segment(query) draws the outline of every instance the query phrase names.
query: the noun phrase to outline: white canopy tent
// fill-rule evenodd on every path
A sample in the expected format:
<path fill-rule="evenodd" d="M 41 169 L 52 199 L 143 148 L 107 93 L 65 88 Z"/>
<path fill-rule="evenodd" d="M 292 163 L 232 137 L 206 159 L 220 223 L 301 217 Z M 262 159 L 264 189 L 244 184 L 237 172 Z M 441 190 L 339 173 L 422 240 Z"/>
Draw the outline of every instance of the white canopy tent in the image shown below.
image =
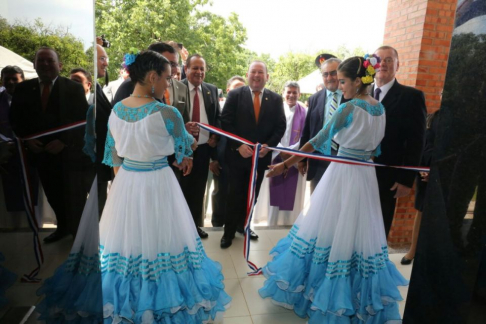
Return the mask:
<path fill-rule="evenodd" d="M 24 71 L 25 78 L 26 80 L 38 77 L 33 67 L 33 63 L 30 62 L 14 52 L 0 45 L 0 70 L 9 65 L 16 65 Z"/>
<path fill-rule="evenodd" d="M 300 91 L 301 93 L 310 94 L 314 94 L 316 91 L 316 87 L 323 82 L 322 76 L 320 70 L 317 69 L 311 73 L 301 79 L 297 81 L 300 87 Z"/>

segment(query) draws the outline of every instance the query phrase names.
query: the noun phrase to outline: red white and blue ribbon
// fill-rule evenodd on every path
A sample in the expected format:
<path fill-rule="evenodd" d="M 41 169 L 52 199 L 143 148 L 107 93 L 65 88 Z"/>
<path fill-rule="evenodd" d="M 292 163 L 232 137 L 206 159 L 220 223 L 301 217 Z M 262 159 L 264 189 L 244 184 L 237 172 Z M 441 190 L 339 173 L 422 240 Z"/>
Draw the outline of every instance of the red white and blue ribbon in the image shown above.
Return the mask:
<path fill-rule="evenodd" d="M 38 274 L 44 261 L 44 258 L 39 237 L 39 227 L 36 216 L 35 202 L 33 198 L 33 187 L 30 178 L 28 168 L 26 162 L 27 161 L 25 147 L 24 149 L 23 141 L 30 140 L 57 133 L 65 131 L 85 125 L 87 121 L 82 121 L 55 128 L 39 133 L 20 138 L 14 135 L 16 144 L 20 155 L 21 171 L 23 187 L 23 198 L 28 221 L 29 225 L 33 232 L 33 239 L 34 249 L 37 267 L 28 274 L 24 274 L 21 279 L 21 281 L 35 283 L 40 281 L 40 279 L 36 277 Z M 6 139 L 12 141 L 11 139 L 3 138 Z"/>
<path fill-rule="evenodd" d="M 250 246 L 250 226 L 253 215 L 255 204 L 255 198 L 256 187 L 259 152 L 262 146 L 260 143 L 254 144 L 252 159 L 252 166 L 251 170 L 248 190 L 247 209 L 247 213 L 245 221 L 244 234 L 245 232 L 244 241 L 244 256 L 248 266 L 253 270 L 247 274 L 250 276 L 259 275 L 262 273 L 262 269 L 258 267 L 253 263 L 249 260 Z"/>
<path fill-rule="evenodd" d="M 252 271 L 247 274 L 251 276 L 262 274 L 262 269 L 249 260 L 250 247 L 249 232 L 255 204 L 255 193 L 257 173 L 258 159 L 259 152 L 262 146 L 260 143 L 253 143 L 234 134 L 222 130 L 216 127 L 198 122 L 199 127 L 213 133 L 218 134 L 239 142 L 253 147 L 252 166 L 248 191 L 247 208 L 247 213 L 244 230 L 245 234 L 244 251 L 244 256 L 248 266 Z M 313 153 L 308 153 L 281 147 L 266 147 L 267 149 L 308 158 L 347 164 L 374 167 L 388 167 L 423 172 L 429 172 L 430 168 L 426 167 L 406 166 L 392 166 L 365 161 L 358 160 L 348 157 L 325 155 Z"/>

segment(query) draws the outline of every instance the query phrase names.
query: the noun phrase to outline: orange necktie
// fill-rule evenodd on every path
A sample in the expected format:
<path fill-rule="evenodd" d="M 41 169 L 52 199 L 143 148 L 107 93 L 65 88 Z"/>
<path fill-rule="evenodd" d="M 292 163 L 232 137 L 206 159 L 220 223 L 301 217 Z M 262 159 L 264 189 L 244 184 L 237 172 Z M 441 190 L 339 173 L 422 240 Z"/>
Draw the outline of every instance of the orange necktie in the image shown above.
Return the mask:
<path fill-rule="evenodd" d="M 170 96 L 169 89 L 166 89 L 164 94 L 165 102 L 168 105 L 172 104 L 170 102 Z"/>
<path fill-rule="evenodd" d="M 260 111 L 260 101 L 259 94 L 260 96 L 260 91 L 253 91 L 254 95 L 254 103 L 253 101 L 254 107 L 255 119 L 258 124 L 258 120 Z"/>

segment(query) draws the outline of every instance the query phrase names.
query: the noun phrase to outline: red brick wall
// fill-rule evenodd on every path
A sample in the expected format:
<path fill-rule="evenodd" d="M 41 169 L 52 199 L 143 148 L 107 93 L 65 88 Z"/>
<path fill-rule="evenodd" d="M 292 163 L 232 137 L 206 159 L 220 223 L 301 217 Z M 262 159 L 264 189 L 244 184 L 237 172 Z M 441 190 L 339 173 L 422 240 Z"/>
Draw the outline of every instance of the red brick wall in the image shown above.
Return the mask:
<path fill-rule="evenodd" d="M 388 5 L 383 44 L 395 47 L 399 54 L 400 65 L 397 77 L 400 83 L 418 88 L 425 93 L 427 109 L 430 114 L 440 108 L 440 96 L 444 83 L 457 3 L 457 0 L 389 0 Z M 389 243 L 393 245 L 404 245 L 410 243 L 416 210 L 414 208 L 414 192 L 410 196 L 398 199 L 394 220 L 389 237 Z"/>

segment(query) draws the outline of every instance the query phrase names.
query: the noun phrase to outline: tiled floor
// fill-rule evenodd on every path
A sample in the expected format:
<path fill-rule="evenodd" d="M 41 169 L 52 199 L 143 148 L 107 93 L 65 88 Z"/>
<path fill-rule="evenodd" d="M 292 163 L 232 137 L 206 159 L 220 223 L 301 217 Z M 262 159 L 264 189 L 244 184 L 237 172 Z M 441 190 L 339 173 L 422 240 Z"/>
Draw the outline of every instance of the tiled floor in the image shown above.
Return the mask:
<path fill-rule="evenodd" d="M 209 229 L 209 238 L 203 241 L 208 256 L 222 264 L 225 278 L 226 291 L 233 299 L 231 307 L 224 315 L 224 324 L 287 324 L 307 323 L 306 321 L 298 317 L 292 312 L 281 307 L 275 306 L 270 300 L 261 298 L 258 294 L 258 289 L 262 286 L 265 279 L 263 276 L 247 277 L 248 268 L 243 257 L 243 237 L 239 234 L 229 249 L 223 250 L 219 247 L 222 232 L 215 229 Z M 8 250 L 3 252 L 6 258 L 5 267 L 19 273 L 26 273 L 33 269 L 35 264 L 32 256 L 31 233 L 3 233 L 0 237 L 0 247 L 10 246 Z M 260 237 L 258 241 L 252 242 L 250 256 L 250 260 L 258 266 L 263 266 L 270 260 L 269 251 L 277 242 L 281 238 L 288 234 L 288 229 L 273 229 L 260 230 L 255 230 Z M 57 266 L 64 261 L 69 252 L 72 239 L 66 238 L 56 243 L 48 245 L 43 245 L 46 262 L 39 276 L 43 278 L 47 278 L 52 275 Z M 17 282 L 12 289 L 7 290 L 7 297 L 17 306 L 28 306 L 36 304 L 40 298 L 35 293 L 40 284 L 30 284 Z M 394 262 L 398 269 L 406 278 L 410 278 L 411 266 L 403 266 L 399 264 L 404 253 L 390 254 L 390 259 Z M 399 287 L 403 298 L 406 298 L 408 287 Z M 26 323 L 36 323 L 35 319 L 32 315 Z M 405 301 L 401 301 L 400 308 L 402 315 Z M 0 320 L 6 310 L 0 310 Z M 49 233 L 41 233 L 41 238 L 47 235 Z"/>

